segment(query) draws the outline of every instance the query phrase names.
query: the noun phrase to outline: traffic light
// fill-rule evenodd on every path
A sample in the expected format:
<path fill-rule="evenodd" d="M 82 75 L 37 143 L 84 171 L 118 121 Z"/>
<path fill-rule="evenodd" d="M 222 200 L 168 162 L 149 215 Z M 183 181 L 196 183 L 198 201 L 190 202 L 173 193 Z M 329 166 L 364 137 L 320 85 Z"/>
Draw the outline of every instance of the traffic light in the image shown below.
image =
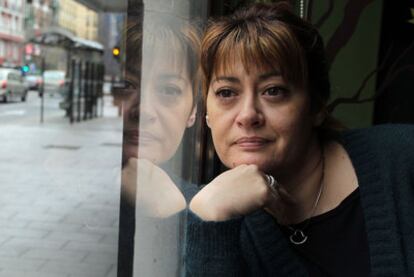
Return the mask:
<path fill-rule="evenodd" d="M 27 65 L 23 65 L 21 68 L 21 70 L 23 73 L 24 74 L 28 73 L 30 69 L 31 68 Z"/>
<path fill-rule="evenodd" d="M 120 47 L 116 46 L 112 48 L 112 52 L 113 56 L 117 61 L 118 59 L 119 61 L 120 57 L 121 52 Z"/>

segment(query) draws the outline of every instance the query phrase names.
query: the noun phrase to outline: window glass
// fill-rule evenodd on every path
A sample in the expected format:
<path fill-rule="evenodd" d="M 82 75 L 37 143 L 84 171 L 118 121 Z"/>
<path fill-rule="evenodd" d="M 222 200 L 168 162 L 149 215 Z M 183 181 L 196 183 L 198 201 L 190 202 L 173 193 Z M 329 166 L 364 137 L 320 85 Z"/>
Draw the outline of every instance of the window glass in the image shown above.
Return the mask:
<path fill-rule="evenodd" d="M 199 127 L 198 112 L 202 110 L 199 100 L 199 85 L 196 81 L 198 50 L 200 39 L 200 26 L 205 20 L 207 5 L 193 1 L 167 1 L 163 2 L 145 1 L 141 4 L 137 1 L 128 7 L 127 32 L 125 39 L 125 49 L 126 53 L 124 87 L 118 91 L 123 103 L 123 144 L 121 181 L 122 185 L 118 271 L 123 276 L 181 276 L 183 272 L 183 255 L 185 236 L 186 207 L 190 198 L 196 187 L 199 165 L 196 148 L 196 143 Z"/>

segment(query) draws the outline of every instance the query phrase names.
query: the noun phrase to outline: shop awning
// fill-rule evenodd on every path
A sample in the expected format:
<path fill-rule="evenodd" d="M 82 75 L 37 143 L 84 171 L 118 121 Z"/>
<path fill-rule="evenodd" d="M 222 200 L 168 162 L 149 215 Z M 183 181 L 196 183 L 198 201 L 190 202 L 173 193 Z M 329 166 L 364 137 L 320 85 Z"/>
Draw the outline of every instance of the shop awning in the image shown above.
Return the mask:
<path fill-rule="evenodd" d="M 77 2 L 82 4 L 88 7 L 89 8 L 94 10 L 98 12 L 126 12 L 128 0 L 76 0 Z"/>
<path fill-rule="evenodd" d="M 71 32 L 65 29 L 58 27 L 48 27 L 29 38 L 27 41 L 33 43 L 50 46 L 60 47 L 68 49 L 82 49 L 99 52 L 104 52 L 104 46 L 98 42 L 84 39 L 77 37 Z"/>

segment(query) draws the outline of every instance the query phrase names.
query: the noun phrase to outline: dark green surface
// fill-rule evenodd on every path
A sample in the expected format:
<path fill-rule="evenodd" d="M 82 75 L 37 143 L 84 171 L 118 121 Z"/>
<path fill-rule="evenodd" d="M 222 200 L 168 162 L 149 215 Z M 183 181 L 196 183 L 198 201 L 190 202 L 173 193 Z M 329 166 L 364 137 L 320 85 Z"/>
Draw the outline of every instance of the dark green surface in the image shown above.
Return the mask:
<path fill-rule="evenodd" d="M 361 15 L 356 29 L 353 35 L 344 48 L 338 54 L 332 65 L 330 74 L 331 78 L 332 92 L 331 100 L 340 97 L 351 97 L 358 90 L 366 76 L 377 67 L 377 59 L 379 47 L 380 27 L 383 0 L 375 0 L 365 8 Z M 363 127 L 371 125 L 373 114 L 373 102 L 361 104 L 342 104 L 334 110 L 334 115 L 349 127 Z M 334 1 L 334 8 L 328 20 L 321 26 L 320 31 L 326 43 L 328 42 L 343 18 L 345 5 L 348 1 L 343 0 L 341 1 Z M 323 1 L 314 1 L 313 13 L 312 18 L 313 23 L 317 22 L 320 16 L 328 7 L 328 0 Z M 374 75 L 367 84 L 361 96 L 364 98 L 372 96 L 375 91 L 376 79 Z"/>

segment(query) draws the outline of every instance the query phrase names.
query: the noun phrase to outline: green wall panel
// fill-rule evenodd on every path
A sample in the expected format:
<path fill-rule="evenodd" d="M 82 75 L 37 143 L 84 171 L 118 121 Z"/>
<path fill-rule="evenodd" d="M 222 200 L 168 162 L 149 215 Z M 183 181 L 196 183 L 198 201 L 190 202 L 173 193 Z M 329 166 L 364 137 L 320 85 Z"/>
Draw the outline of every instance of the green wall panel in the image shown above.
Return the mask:
<path fill-rule="evenodd" d="M 382 9 L 382 0 L 374 0 L 363 9 L 353 34 L 344 46 L 338 53 L 332 63 L 330 74 L 331 78 L 332 93 L 331 100 L 335 99 L 339 97 L 344 97 L 348 98 L 355 94 L 361 86 L 364 80 L 377 66 L 377 60 L 379 48 L 380 28 Z M 373 110 L 373 101 L 361 104 L 341 104 L 335 109 L 333 114 L 349 127 L 364 127 L 372 124 Z M 334 7 L 329 17 L 320 28 L 320 32 L 324 38 L 326 45 L 334 35 L 340 24 L 347 24 L 347 22 L 343 23 L 344 13 L 347 3 L 356 1 L 343 1 L 334 1 Z M 315 24 L 321 16 L 328 8 L 329 1 L 313 1 L 312 14 L 312 20 Z M 375 93 L 376 79 L 374 75 L 366 85 L 359 99 L 370 97 Z"/>

